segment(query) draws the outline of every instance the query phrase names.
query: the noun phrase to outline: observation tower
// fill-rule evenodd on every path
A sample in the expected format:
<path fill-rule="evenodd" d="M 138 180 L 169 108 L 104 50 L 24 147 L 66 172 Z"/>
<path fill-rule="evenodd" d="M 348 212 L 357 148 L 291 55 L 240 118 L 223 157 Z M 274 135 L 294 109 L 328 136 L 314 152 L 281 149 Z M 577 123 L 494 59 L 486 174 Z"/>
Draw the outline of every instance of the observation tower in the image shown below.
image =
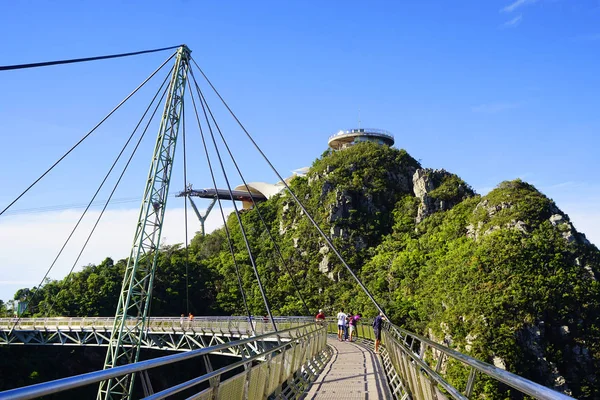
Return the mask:
<path fill-rule="evenodd" d="M 356 128 L 358 129 L 342 130 L 329 137 L 328 144 L 331 149 L 336 150 L 340 150 L 358 143 L 368 141 L 377 143 L 383 145 L 392 146 L 394 143 L 394 138 L 392 134 L 386 130 L 369 128 Z"/>

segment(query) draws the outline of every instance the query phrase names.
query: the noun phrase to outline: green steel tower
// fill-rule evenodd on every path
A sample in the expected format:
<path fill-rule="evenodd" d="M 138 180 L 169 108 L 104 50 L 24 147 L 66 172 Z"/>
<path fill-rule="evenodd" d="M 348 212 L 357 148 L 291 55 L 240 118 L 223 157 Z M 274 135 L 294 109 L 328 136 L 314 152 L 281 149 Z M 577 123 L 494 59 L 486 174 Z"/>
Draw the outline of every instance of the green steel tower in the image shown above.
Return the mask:
<path fill-rule="evenodd" d="M 104 365 L 104 369 L 138 361 L 141 343 L 144 338 L 150 304 L 162 229 L 178 133 L 183 110 L 185 89 L 189 65 L 190 51 L 184 44 L 178 49 L 158 134 L 156 144 L 144 193 L 132 247 L 125 272 L 108 349 Z M 100 384 L 97 399 L 131 398 L 136 375 L 127 375 L 105 381 Z"/>

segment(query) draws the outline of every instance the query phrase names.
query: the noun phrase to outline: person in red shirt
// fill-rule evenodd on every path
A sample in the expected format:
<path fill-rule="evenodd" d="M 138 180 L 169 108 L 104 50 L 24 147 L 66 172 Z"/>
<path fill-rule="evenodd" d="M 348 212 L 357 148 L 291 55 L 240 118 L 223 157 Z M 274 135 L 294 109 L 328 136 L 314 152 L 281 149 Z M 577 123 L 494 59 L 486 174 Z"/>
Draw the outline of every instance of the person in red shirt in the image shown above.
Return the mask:
<path fill-rule="evenodd" d="M 318 322 L 324 322 L 326 317 L 325 316 L 322 309 L 319 309 L 319 311 L 315 318 L 315 321 Z"/>

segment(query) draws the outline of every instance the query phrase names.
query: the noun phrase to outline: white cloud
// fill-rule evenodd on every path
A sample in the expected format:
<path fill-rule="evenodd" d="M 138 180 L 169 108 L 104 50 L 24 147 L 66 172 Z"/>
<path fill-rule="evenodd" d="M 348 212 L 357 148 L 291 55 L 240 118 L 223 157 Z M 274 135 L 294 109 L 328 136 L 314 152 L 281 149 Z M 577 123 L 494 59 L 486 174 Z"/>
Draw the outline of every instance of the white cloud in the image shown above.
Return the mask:
<path fill-rule="evenodd" d="M 512 12 L 520 7 L 524 6 L 524 5 L 536 3 L 539 0 L 517 0 L 500 10 L 503 12 Z"/>
<path fill-rule="evenodd" d="M 35 286 L 39 283 L 54 259 L 80 215 L 81 210 L 66 210 L 68 211 L 9 216 L 1 219 L 0 227 L 0 299 L 9 300 L 18 288 Z M 105 257 L 111 257 L 116 260 L 129 256 L 139 209 L 107 210 L 76 267 L 75 272 L 83 265 L 100 263 Z M 60 279 L 67 275 L 84 243 L 100 211 L 90 211 L 73 237 L 49 275 L 52 279 Z M 185 239 L 184 222 L 184 209 L 167 209 L 161 244 L 183 243 Z M 208 233 L 223 224 L 219 210 L 215 207 L 206 222 L 206 229 Z M 189 241 L 200 228 L 200 224 L 193 212 L 188 209 L 188 235 Z M 229 215 L 233 208 L 228 208 L 223 210 Z"/>
<path fill-rule="evenodd" d="M 491 114 L 518 108 L 522 105 L 520 103 L 508 102 L 498 102 L 496 103 L 490 103 L 482 104 L 475 106 L 471 107 L 471 111 L 478 113 L 486 113 Z"/>
<path fill-rule="evenodd" d="M 503 27 L 508 28 L 512 28 L 516 27 L 521 23 L 522 19 L 522 15 L 520 14 L 505 22 L 502 26 Z"/>

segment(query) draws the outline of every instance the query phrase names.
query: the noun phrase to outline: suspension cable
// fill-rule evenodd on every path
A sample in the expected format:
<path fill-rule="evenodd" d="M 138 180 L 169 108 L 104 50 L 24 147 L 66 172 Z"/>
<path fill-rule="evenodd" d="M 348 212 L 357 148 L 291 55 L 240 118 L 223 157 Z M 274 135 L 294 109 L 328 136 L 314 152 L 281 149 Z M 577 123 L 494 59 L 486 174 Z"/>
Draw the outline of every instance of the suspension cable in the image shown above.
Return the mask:
<path fill-rule="evenodd" d="M 0 71 L 24 69 L 49 66 L 65 64 L 85 62 L 99 60 L 133 56 L 137 55 L 157 52 L 174 49 L 181 47 L 182 45 L 173 46 L 162 48 L 133 52 L 110 55 L 83 58 L 63 60 L 44 62 L 33 63 L 14 65 L 0 66 Z"/>
<path fill-rule="evenodd" d="M 326 235 L 307 210 L 303 204 L 294 193 L 281 175 L 258 145 L 250 134 L 208 78 L 200 67 L 192 57 L 191 59 L 212 89 L 222 102 L 229 112 L 263 158 L 278 177 L 286 188 L 294 200 L 306 215 L 334 253 L 379 311 L 389 320 L 389 319 L 382 308 L 377 302 L 373 296 L 346 262 L 333 243 L 330 238 Z"/>
<path fill-rule="evenodd" d="M 190 312 L 189 305 L 189 270 L 188 227 L 188 202 L 187 196 L 184 196 L 184 218 L 185 240 L 185 273 L 186 295 L 186 313 L 188 316 Z M 182 109 L 182 128 L 183 150 L 183 170 L 184 190 L 187 190 L 187 166 L 186 143 L 186 129 L 185 110 L 185 106 Z"/>
<path fill-rule="evenodd" d="M 277 331 L 277 324 L 275 323 L 267 295 L 260 279 L 260 275 L 254 259 L 248 238 L 236 203 L 233 201 L 233 207 L 235 211 L 235 216 L 238 221 L 246 249 L 250 258 L 250 263 L 254 272 L 262 298 L 270 320 L 274 330 Z M 214 133 L 206 112 L 206 108 L 202 97 L 199 93 L 200 99 L 200 103 L 210 134 L 221 169 L 230 198 L 233 199 L 233 195 L 227 174 L 225 170 L 219 149 L 216 142 Z"/>
<path fill-rule="evenodd" d="M 277 327 L 271 311 L 267 297 L 259 275 L 255 260 L 240 216 L 237 204 L 233 200 L 233 204 L 236 216 L 250 261 L 257 280 L 257 281 L 266 310 L 275 331 L 277 331 Z M 200 102 L 215 150 L 226 183 L 230 198 L 233 199 L 233 194 L 231 188 L 220 153 L 214 134 L 212 127 L 208 118 L 204 101 L 200 93 Z M 192 76 L 193 78 L 193 71 Z"/>
<path fill-rule="evenodd" d="M 229 248 L 232 258 L 236 274 L 243 303 L 248 316 L 248 320 L 250 324 L 253 334 L 256 334 L 250 310 L 248 306 L 246 297 L 241 278 L 239 267 L 236 260 L 233 244 L 223 209 L 221 200 L 217 195 L 217 200 L 221 216 L 224 226 L 227 238 Z M 206 156 L 210 174 L 216 193 L 217 189 L 217 186 L 215 177 L 206 142 L 195 101 L 192 88 L 188 79 L 188 85 L 196 119 L 198 124 L 204 150 Z"/>
<path fill-rule="evenodd" d="M 303 305 L 308 316 L 310 315 L 310 311 L 302 296 L 292 273 L 283 256 L 277 243 L 271 233 L 260 211 L 253 195 L 245 179 L 219 126 L 194 76 L 193 71 L 191 71 L 191 75 L 198 92 L 204 102 L 213 122 L 237 171 L 247 191 L 250 195 L 251 200 L 259 218 L 275 248 L 282 262 L 282 264 L 289 276 L 297 294 Z"/>
<path fill-rule="evenodd" d="M 106 210 L 124 175 L 139 147 L 149 128 L 167 92 L 168 88 L 167 86 L 163 91 L 161 97 L 153 111 L 153 112 L 136 144 L 112 190 L 102 209 L 83 246 L 64 281 L 66 282 L 72 274 L 80 258 L 85 250 Z M 54 301 L 50 308 L 51 311 L 55 303 Z M 150 105 L 153 103 L 157 96 L 155 96 Z M 146 116 L 147 110 L 142 119 Z M 136 129 L 139 127 L 139 122 Z M 65 289 L 62 287 L 61 291 Z M 166 76 L 168 78 L 170 74 Z"/>
<path fill-rule="evenodd" d="M 97 124 L 84 136 L 64 154 L 40 176 L 0 212 L 0 216 L 19 200 L 24 195 L 53 169 L 76 148 L 86 139 L 103 123 L 126 102 L 157 73 L 175 56 L 175 52 L 164 62 L 147 78 L 113 109 Z"/>
<path fill-rule="evenodd" d="M 38 288 L 26 306 L 24 311 L 27 311 L 29 304 L 32 304 L 39 290 L 53 268 L 79 226 L 97 196 L 101 190 L 118 162 L 134 136 L 165 84 L 170 74 L 168 74 L 160 87 L 120 151 L 89 202 L 88 205 L 82 213 L 79 219 L 71 231 L 63 245 L 39 284 Z M 70 271 L 65 279 L 65 283 L 70 276 L 87 245 L 112 197 L 141 141 L 147 130 L 151 120 L 150 120 L 143 133 L 137 143 L 122 173 L 107 200 L 102 211 L 99 216 Z M 19 316 L 13 327 L 18 323 L 21 317 Z M 162 97 L 157 106 L 162 102 Z M 155 109 L 151 119 L 154 117 Z M 49 307 L 52 308 L 54 303 Z M 165 89 L 163 96 L 166 91 Z"/>
<path fill-rule="evenodd" d="M 3 215 L 7 216 L 22 215 L 48 212 L 57 211 L 68 210 L 80 208 L 85 208 L 88 203 L 71 203 L 69 204 L 62 204 L 38 207 L 19 209 L 13 209 L 7 212 Z M 125 198 L 120 198 L 114 199 L 112 204 L 120 204 L 134 202 L 139 202 L 139 197 L 129 197 Z M 94 206 L 98 206 L 104 204 L 105 200 L 98 200 L 91 205 Z"/>

